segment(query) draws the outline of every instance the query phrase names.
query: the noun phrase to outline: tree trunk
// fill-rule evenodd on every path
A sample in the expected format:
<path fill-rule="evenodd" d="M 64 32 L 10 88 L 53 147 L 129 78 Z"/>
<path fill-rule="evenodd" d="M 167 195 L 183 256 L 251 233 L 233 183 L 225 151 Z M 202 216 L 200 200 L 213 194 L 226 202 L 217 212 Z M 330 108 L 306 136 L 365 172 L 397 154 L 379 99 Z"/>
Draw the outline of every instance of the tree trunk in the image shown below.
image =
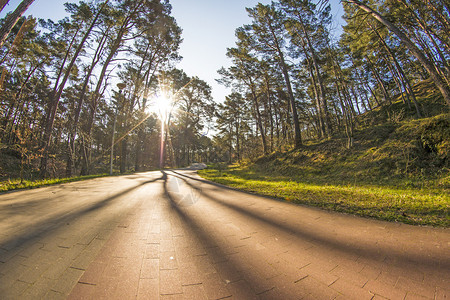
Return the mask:
<path fill-rule="evenodd" d="M 324 128 L 324 134 L 328 137 L 331 132 L 331 128 L 329 115 L 327 103 L 325 87 L 323 83 L 322 77 L 320 73 L 319 66 L 317 60 L 317 55 L 310 38 L 308 33 L 302 21 L 299 20 L 303 32 L 305 36 L 306 41 L 311 53 L 311 59 L 316 75 L 316 79 L 317 79 L 320 96 L 320 101 L 319 101 L 321 109 L 320 108 L 321 117 L 323 124 Z"/>
<path fill-rule="evenodd" d="M 240 151 L 241 151 L 240 146 L 240 130 L 239 132 L 240 123 L 239 118 L 236 118 L 235 128 L 236 138 L 236 146 L 237 162 L 240 162 L 241 158 Z"/>
<path fill-rule="evenodd" d="M 379 75 L 379 74 L 372 62 L 368 56 L 365 56 L 366 59 L 372 72 L 374 75 L 383 93 L 385 100 L 385 102 L 388 102 L 390 106 L 392 103 L 392 101 L 390 96 L 387 90 L 386 86 L 384 82 Z"/>
<path fill-rule="evenodd" d="M 319 93 L 314 73 L 312 68 L 312 64 L 310 60 L 308 60 L 308 62 L 309 68 L 308 68 L 310 75 L 313 87 L 315 98 L 316 99 L 315 103 L 317 111 L 317 122 L 320 130 L 318 132 L 318 137 L 321 138 L 325 136 L 326 136 L 326 132 L 324 123 L 322 110 L 320 102 Z"/>
<path fill-rule="evenodd" d="M 252 96 L 254 103 L 255 110 L 257 123 L 258 128 L 261 134 L 261 138 L 263 149 L 264 154 L 267 154 L 268 152 L 267 145 L 264 128 L 262 124 L 262 119 L 261 114 L 259 108 L 259 104 L 256 93 L 252 90 Z"/>
<path fill-rule="evenodd" d="M 9 3 L 9 0 L 0 0 L 0 12 L 3 11 L 4 7 Z"/>
<path fill-rule="evenodd" d="M 0 48 L 2 47 L 6 40 L 10 32 L 22 15 L 34 1 L 35 0 L 23 0 L 12 13 L 7 16 L 3 24 L 0 28 Z M 2 2 L 0 2 L 0 6 L 3 10 L 4 6 L 10 1 L 4 1 L 2 0 Z"/>
<path fill-rule="evenodd" d="M 372 26 L 370 22 L 366 22 L 377 36 L 379 40 L 383 47 L 389 55 L 393 63 L 395 68 L 395 73 L 389 63 L 386 59 L 388 67 L 398 87 L 402 97 L 405 101 L 403 93 L 403 89 L 401 87 L 402 84 L 406 91 L 406 103 L 411 110 L 411 106 L 409 98 L 410 94 L 407 86 L 405 82 L 409 80 L 407 78 L 403 78 L 401 70 L 402 70 L 391 48 L 387 45 L 385 41 L 377 29 L 373 26 Z M 419 118 L 421 112 L 417 111 Z M 413 92 L 411 97 L 414 97 L 414 103 L 415 99 Z M 402 83 L 400 86 L 400 82 Z M 416 108 L 417 109 L 417 105 Z"/>
<path fill-rule="evenodd" d="M 65 56 L 61 64 L 54 86 L 53 90 L 50 95 L 50 99 L 48 107 L 45 114 L 45 120 L 43 124 L 43 132 L 41 144 L 41 149 L 40 174 L 41 179 L 42 178 L 48 175 L 47 169 L 48 153 L 51 141 L 51 134 L 58 106 L 58 102 L 55 103 L 56 96 L 58 92 L 58 87 L 59 81 L 62 75 L 64 67 L 69 55 L 69 53 L 72 48 L 78 33 L 78 29 L 73 37 L 69 46 L 65 54 Z"/>
<path fill-rule="evenodd" d="M 302 142 L 300 125 L 296 106 L 295 102 L 295 98 L 292 90 L 292 86 L 290 80 L 288 69 L 285 61 L 284 54 L 281 48 L 277 37 L 269 21 L 269 25 L 278 56 L 277 59 L 279 61 L 282 72 L 285 82 L 289 98 L 290 105 L 292 116 L 294 128 L 294 146 L 296 150 L 302 146 Z"/>
<path fill-rule="evenodd" d="M 20 89 L 16 95 L 11 99 L 11 103 L 6 111 L 6 112 L 2 126 L 4 130 L 0 130 L 0 140 L 1 140 L 5 137 L 8 130 L 7 130 L 9 126 L 11 116 L 14 112 L 17 103 L 17 107 L 19 107 L 21 97 L 26 85 L 27 85 L 31 78 L 33 74 L 34 74 L 38 67 L 42 65 L 42 63 L 38 63 L 36 66 L 32 67 L 30 71 L 28 72 L 27 77 L 23 83 L 21 85 Z"/>
<path fill-rule="evenodd" d="M 357 0 L 347 0 L 352 3 L 353 3 L 359 7 L 363 10 L 370 14 L 377 20 L 384 25 L 397 36 L 413 55 L 420 61 L 423 66 L 427 71 L 437 87 L 440 91 L 442 95 L 448 106 L 450 106 L 450 88 L 436 70 L 435 65 L 426 58 L 426 57 L 420 50 L 409 38 L 409 37 L 393 24 L 382 16 L 377 12 L 365 4 L 364 4 Z"/>
<path fill-rule="evenodd" d="M 294 145 L 295 149 L 301 148 L 302 144 L 301 131 L 299 121 L 297 110 L 291 84 L 289 75 L 286 64 L 285 64 L 283 52 L 282 54 L 281 50 L 279 54 L 280 56 L 280 60 L 282 71 L 285 81 L 289 97 L 289 99 L 294 127 Z"/>
<path fill-rule="evenodd" d="M 144 0 L 138 1 L 138 3 L 128 15 L 123 19 L 122 23 L 118 29 L 116 38 L 112 42 L 111 48 L 109 53 L 107 57 L 103 63 L 103 67 L 99 75 L 97 83 L 96 88 L 93 94 L 92 102 L 90 106 L 90 111 L 88 115 L 88 119 L 87 124 L 85 128 L 85 134 L 88 139 L 90 139 L 92 129 L 99 100 L 102 96 L 104 91 L 100 92 L 103 85 L 103 82 L 106 76 L 107 69 L 109 65 L 119 49 L 123 41 L 124 36 L 128 30 L 133 17 L 137 12 L 137 11 L 144 2 Z M 82 175 L 83 175 L 90 170 L 86 167 L 89 163 L 86 159 L 90 155 L 86 155 L 83 160 L 82 171 Z M 85 149 L 84 154 L 88 154 L 90 151 L 90 145 L 85 143 L 84 147 Z"/>
<path fill-rule="evenodd" d="M 370 83 L 362 79 L 360 72 L 356 72 L 361 83 L 364 87 L 367 91 L 368 90 L 374 99 L 376 103 L 377 106 L 381 106 L 381 104 L 377 96 L 373 90 L 370 86 Z M 360 68 L 357 69 L 360 71 L 362 71 L 358 69 Z M 372 106 L 371 110 L 373 108 Z"/>
<path fill-rule="evenodd" d="M 436 37 L 440 40 L 444 47 L 448 50 L 450 49 L 450 45 L 448 43 L 447 44 L 445 39 L 439 39 L 439 35 L 431 28 L 425 23 L 423 19 L 420 18 L 414 10 L 414 9 L 410 7 L 405 0 L 400 0 L 400 1 L 410 12 L 414 17 L 421 28 L 426 34 L 429 39 L 432 43 L 442 62 L 446 71 L 445 74 L 450 74 L 450 68 L 448 64 L 444 54 L 441 50 L 441 48 L 437 43 L 434 37 Z M 448 85 L 448 78 L 446 78 L 447 82 Z"/>
<path fill-rule="evenodd" d="M 120 173 L 123 174 L 126 172 L 127 160 L 127 151 L 128 137 L 126 136 L 122 139 L 121 144 L 120 163 Z"/>
<path fill-rule="evenodd" d="M 93 29 L 98 19 L 103 8 L 108 1 L 105 1 L 102 6 L 97 13 L 83 37 L 75 51 L 63 78 L 63 79 L 57 90 L 56 94 L 50 99 L 51 106 L 50 115 L 47 122 L 45 129 L 44 136 L 44 147 L 41 162 L 41 177 L 45 176 L 47 169 L 46 163 L 50 144 L 51 131 L 53 130 L 54 121 L 56 116 L 56 113 L 60 99 L 66 83 L 69 78 L 72 69 L 87 40 Z"/>
<path fill-rule="evenodd" d="M 90 111 L 88 117 L 88 121 L 85 130 L 85 134 L 87 138 L 90 139 L 92 129 L 97 109 L 98 102 L 102 94 L 100 91 L 103 85 L 103 82 L 106 75 L 107 69 L 114 56 L 120 45 L 124 32 L 122 27 L 112 47 L 108 56 L 103 64 L 103 67 L 99 76 L 95 91 L 94 91 L 90 107 Z M 81 175 L 86 175 L 90 172 L 87 166 L 90 163 L 86 160 L 89 155 L 86 155 L 83 160 L 82 171 Z M 89 154 L 90 150 L 89 140 L 87 142 L 85 139 L 85 143 L 89 143 L 84 145 L 85 151 L 82 153 Z"/>
<path fill-rule="evenodd" d="M 74 116 L 74 121 L 72 125 L 69 129 L 68 144 L 68 154 L 66 168 L 66 177 L 72 177 L 73 163 L 74 161 L 73 156 L 75 153 L 75 138 L 77 134 L 79 120 L 83 104 L 85 99 L 88 86 L 91 76 L 95 67 L 99 62 L 101 57 L 101 53 L 104 48 L 106 40 L 106 34 L 104 34 L 101 39 L 95 53 L 90 66 L 86 75 L 85 76 L 84 80 L 75 111 Z"/>

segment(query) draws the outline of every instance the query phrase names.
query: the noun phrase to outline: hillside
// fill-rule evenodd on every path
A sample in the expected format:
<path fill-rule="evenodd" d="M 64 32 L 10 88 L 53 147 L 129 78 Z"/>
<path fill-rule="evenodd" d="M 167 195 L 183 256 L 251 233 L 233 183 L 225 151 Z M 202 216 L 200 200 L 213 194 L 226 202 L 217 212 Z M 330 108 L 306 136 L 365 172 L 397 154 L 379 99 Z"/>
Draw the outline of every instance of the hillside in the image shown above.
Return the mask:
<path fill-rule="evenodd" d="M 301 149 L 284 152 L 275 152 L 250 163 L 210 169 L 199 172 L 205 178 L 241 189 L 295 202 L 348 213 L 413 224 L 424 224 L 449 227 L 450 221 L 449 215 L 450 197 L 450 115 L 437 94 L 425 82 L 416 87 L 421 105 L 426 117 L 418 119 L 411 113 L 405 112 L 404 105 L 398 100 L 390 109 L 378 108 L 359 117 L 354 135 L 354 145 L 348 150 L 346 146 L 347 138 L 343 135 L 337 135 L 325 140 L 306 142 Z"/>
<path fill-rule="evenodd" d="M 441 114 L 436 116 L 417 120 L 409 120 L 369 126 L 356 132 L 354 146 L 350 149 L 345 149 L 346 138 L 338 137 L 319 142 L 309 142 L 302 149 L 281 153 L 275 153 L 258 159 L 251 168 L 267 172 L 274 172 L 280 175 L 299 176 L 304 180 L 319 181 L 344 184 L 353 183 L 372 183 L 387 185 L 416 185 L 425 183 L 449 189 L 450 145 L 450 114 Z"/>

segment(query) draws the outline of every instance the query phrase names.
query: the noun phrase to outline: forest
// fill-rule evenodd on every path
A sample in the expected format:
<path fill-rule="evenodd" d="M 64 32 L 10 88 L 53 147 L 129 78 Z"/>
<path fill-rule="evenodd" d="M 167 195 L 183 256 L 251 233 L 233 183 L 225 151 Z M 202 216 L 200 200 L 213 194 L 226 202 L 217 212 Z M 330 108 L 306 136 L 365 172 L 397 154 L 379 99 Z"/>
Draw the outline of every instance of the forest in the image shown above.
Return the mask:
<path fill-rule="evenodd" d="M 0 36 L 0 179 L 16 177 L 30 179 L 108 173 L 124 173 L 150 170 L 165 167 L 183 167 L 195 162 L 228 163 L 252 161 L 262 156 L 304 147 L 308 143 L 340 138 L 348 150 L 355 146 L 355 133 L 361 128 L 373 126 L 377 120 L 368 116 L 375 111 L 382 112 L 384 121 L 394 122 L 406 117 L 416 120 L 437 116 L 449 127 L 450 87 L 450 6 L 446 0 L 342 0 L 344 25 L 339 39 L 332 35 L 332 18 L 330 4 L 325 0 L 279 0 L 267 5 L 259 4 L 246 10 L 252 22 L 235 29 L 236 43 L 226 50 L 232 65 L 218 70 L 218 82 L 234 91 L 224 99 L 213 99 L 207 82 L 176 68 L 181 58 L 178 52 L 182 39 L 182 30 L 172 16 L 170 0 L 90 0 L 64 4 L 69 16 L 60 20 L 44 20 L 10 13 L 1 21 Z M 432 149 L 448 161 L 450 142 L 444 138 L 436 142 Z M 425 88 L 432 97 L 425 97 L 421 94 Z"/>

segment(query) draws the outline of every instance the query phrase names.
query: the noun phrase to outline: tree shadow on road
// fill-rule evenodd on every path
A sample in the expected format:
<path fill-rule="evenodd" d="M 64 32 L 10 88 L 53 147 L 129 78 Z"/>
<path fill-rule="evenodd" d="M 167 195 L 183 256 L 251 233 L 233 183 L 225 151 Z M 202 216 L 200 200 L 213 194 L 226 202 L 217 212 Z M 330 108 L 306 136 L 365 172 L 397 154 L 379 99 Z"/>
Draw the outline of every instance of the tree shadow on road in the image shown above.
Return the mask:
<path fill-rule="evenodd" d="M 202 195 L 204 198 L 214 202 L 226 208 L 238 213 L 246 218 L 250 218 L 266 224 L 307 241 L 313 242 L 327 248 L 335 250 L 343 254 L 349 254 L 356 258 L 361 257 L 379 264 L 389 258 L 391 262 L 399 268 L 413 264 L 422 271 L 438 272 L 440 269 L 444 277 L 448 275 L 447 271 L 450 269 L 450 261 L 447 257 L 440 260 L 429 253 L 419 253 L 412 248 L 410 252 L 404 251 L 400 251 L 395 244 L 384 246 L 379 245 L 375 242 L 368 245 L 365 243 L 349 243 L 345 236 L 336 236 L 331 232 L 320 232 L 313 229 L 289 223 L 279 219 L 276 215 L 264 214 L 254 210 L 245 203 L 238 204 L 218 198 L 216 193 L 207 192 L 207 189 L 202 189 Z M 249 195 L 255 195 L 247 192 L 242 192 L 236 189 L 183 174 L 172 170 L 175 175 L 183 179 L 186 184 L 196 188 L 189 180 L 195 181 L 232 191 Z M 279 201 L 272 198 L 260 196 L 271 201 Z M 288 205 L 296 205 L 292 204 L 285 203 Z"/>
<path fill-rule="evenodd" d="M 164 183 L 164 195 L 169 201 L 173 210 L 181 220 L 199 240 L 205 250 L 212 259 L 212 261 L 217 261 L 226 262 L 227 266 L 227 271 L 235 276 L 239 276 L 239 279 L 231 282 L 226 282 L 226 278 L 221 279 L 228 284 L 233 284 L 239 282 L 234 288 L 238 290 L 240 295 L 247 295 L 247 297 L 255 297 L 255 295 L 261 295 L 275 288 L 275 287 L 266 288 L 268 287 L 260 282 L 265 278 L 258 278 L 255 274 L 232 261 L 228 259 L 228 255 L 221 246 L 219 241 L 214 238 L 210 231 L 207 230 L 204 225 L 203 225 L 191 216 L 186 206 L 183 206 L 182 202 L 175 198 L 168 185 L 168 174 L 164 171 L 160 171 L 163 173 Z M 198 190 L 199 188 L 194 186 L 190 186 L 194 189 Z M 231 295 L 221 295 L 225 298 Z"/>
<path fill-rule="evenodd" d="M 84 206 L 76 210 L 67 211 L 61 215 L 55 216 L 41 220 L 29 226 L 23 228 L 20 233 L 13 233 L 11 237 L 6 237 L 0 241 L 0 248 L 7 252 L 0 253 L 0 262 L 5 262 L 4 256 L 5 257 L 9 258 L 13 256 L 10 252 L 12 251 L 19 252 L 37 242 L 37 240 L 45 237 L 51 234 L 52 231 L 56 230 L 62 226 L 82 217 L 113 204 L 117 200 L 126 195 L 146 185 L 156 181 L 163 180 L 163 177 L 159 177 L 151 180 L 147 180 L 111 196 Z M 26 209 L 27 205 L 21 205 L 16 209 Z M 12 213 L 19 213 L 17 210 Z M 0 272 L 1 270 L 1 263 L 0 265 Z"/>

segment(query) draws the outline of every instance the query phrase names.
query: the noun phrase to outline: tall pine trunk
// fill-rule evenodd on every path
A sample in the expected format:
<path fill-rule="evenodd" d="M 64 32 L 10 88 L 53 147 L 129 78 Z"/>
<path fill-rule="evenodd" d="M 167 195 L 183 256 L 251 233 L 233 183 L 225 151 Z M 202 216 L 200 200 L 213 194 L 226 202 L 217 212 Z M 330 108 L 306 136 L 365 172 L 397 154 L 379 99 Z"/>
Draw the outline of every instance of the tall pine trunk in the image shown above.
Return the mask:
<path fill-rule="evenodd" d="M 7 16 L 3 24 L 0 28 L 0 48 L 2 47 L 12 29 L 23 14 L 34 1 L 35 0 L 23 0 L 12 13 Z M 0 2 L 0 6 L 3 10 L 3 7 L 10 1 L 4 1 Z"/>
<path fill-rule="evenodd" d="M 450 106 L 450 88 L 445 81 L 436 70 L 436 66 L 430 61 L 427 58 L 424 54 L 411 40 L 407 35 L 392 23 L 382 16 L 377 12 L 367 5 L 357 0 L 348 0 L 349 2 L 354 4 L 371 15 L 377 20 L 384 25 L 400 39 L 401 41 L 408 49 L 420 62 L 427 71 L 436 86 L 440 91 L 442 95 L 448 106 Z"/>
<path fill-rule="evenodd" d="M 0 0 L 0 12 L 3 11 L 4 7 L 9 3 L 9 0 Z"/>

